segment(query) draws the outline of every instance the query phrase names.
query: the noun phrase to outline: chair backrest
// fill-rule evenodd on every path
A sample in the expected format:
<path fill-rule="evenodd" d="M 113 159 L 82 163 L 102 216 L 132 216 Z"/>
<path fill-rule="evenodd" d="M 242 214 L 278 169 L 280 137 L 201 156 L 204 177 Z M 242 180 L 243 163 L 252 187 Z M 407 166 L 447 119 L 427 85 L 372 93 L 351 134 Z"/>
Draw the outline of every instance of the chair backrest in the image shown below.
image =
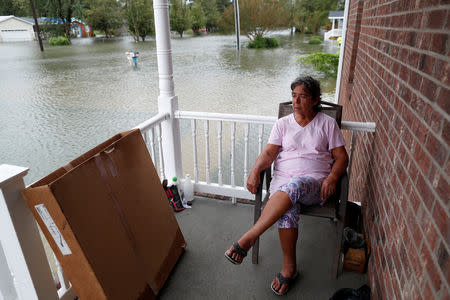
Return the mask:
<path fill-rule="evenodd" d="M 337 104 L 323 101 L 320 101 L 320 107 L 319 111 L 320 111 L 335 119 L 339 127 L 341 127 L 342 113 L 342 106 Z M 280 118 L 292 113 L 293 113 L 293 111 L 292 102 L 288 101 L 290 102 L 284 102 L 279 104 L 279 107 L 278 118 Z"/>

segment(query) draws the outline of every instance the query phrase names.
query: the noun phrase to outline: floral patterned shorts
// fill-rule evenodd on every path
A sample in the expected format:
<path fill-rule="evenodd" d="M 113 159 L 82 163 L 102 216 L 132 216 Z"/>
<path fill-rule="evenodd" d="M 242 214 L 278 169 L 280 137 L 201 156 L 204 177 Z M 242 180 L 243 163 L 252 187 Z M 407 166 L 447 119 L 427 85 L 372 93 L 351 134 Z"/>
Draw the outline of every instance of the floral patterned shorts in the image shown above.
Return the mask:
<path fill-rule="evenodd" d="M 300 204 L 309 205 L 315 205 L 320 204 L 322 200 L 320 195 L 321 187 L 322 182 L 318 180 L 308 176 L 305 176 L 297 178 L 291 178 L 290 182 L 279 187 L 278 190 L 286 193 L 289 197 L 292 203 L 292 207 L 283 214 L 278 221 L 278 228 L 298 228 L 298 224 L 300 213 Z"/>

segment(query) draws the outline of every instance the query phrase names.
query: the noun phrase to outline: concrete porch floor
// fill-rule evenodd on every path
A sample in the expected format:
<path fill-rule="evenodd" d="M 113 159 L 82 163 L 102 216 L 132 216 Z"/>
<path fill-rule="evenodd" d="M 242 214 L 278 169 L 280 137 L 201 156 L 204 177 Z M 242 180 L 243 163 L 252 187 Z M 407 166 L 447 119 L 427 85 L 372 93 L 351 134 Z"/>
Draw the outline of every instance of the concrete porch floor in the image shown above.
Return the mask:
<path fill-rule="evenodd" d="M 276 273 L 281 270 L 282 256 L 276 225 L 268 229 L 262 236 L 260 240 L 260 251 L 259 264 L 255 265 L 251 263 L 251 250 L 241 265 L 233 265 L 224 256 L 225 250 L 246 231 L 250 228 L 253 222 L 253 205 L 239 203 L 234 205 L 229 201 L 225 201 L 202 198 L 196 198 L 191 208 L 175 214 L 187 243 L 187 247 L 159 295 L 160 299 L 280 299 L 270 290 L 270 284 Z M 332 255 L 335 243 L 335 226 L 333 222 L 326 219 L 302 216 L 299 226 L 299 238 L 297 246 L 297 265 L 300 275 L 293 285 L 284 299 L 329 299 L 336 290 L 346 287 L 353 288 L 358 288 L 367 282 L 367 275 L 353 272 L 345 271 L 336 279 L 331 275 Z"/>

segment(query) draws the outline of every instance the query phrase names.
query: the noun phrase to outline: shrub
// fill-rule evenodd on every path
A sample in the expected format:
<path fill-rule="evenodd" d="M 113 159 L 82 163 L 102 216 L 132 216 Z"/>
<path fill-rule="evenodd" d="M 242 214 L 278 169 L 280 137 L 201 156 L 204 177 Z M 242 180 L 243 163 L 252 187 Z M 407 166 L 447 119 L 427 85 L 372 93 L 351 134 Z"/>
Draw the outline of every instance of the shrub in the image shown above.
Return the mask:
<path fill-rule="evenodd" d="M 41 24 L 43 25 L 39 25 L 41 33 L 41 37 L 45 38 L 43 39 L 48 39 L 52 37 L 62 36 L 65 34 L 64 27 L 62 24 Z"/>
<path fill-rule="evenodd" d="M 305 34 L 312 34 L 313 33 L 312 30 L 308 29 L 306 29 L 305 32 Z"/>
<path fill-rule="evenodd" d="M 339 62 L 339 54 L 325 53 L 313 53 L 309 55 L 304 57 L 303 57 L 298 60 L 299 61 L 306 64 L 311 64 L 316 69 L 324 73 L 329 77 L 337 77 L 338 66 Z"/>
<path fill-rule="evenodd" d="M 310 44 L 321 44 L 322 42 L 321 38 L 316 36 L 314 36 L 310 38 L 308 42 Z"/>
<path fill-rule="evenodd" d="M 53 46 L 70 45 L 70 42 L 68 38 L 63 36 L 57 36 L 59 37 L 54 37 L 50 38 L 49 43 Z"/>
<path fill-rule="evenodd" d="M 258 37 L 253 40 L 249 42 L 247 47 L 250 48 L 274 48 L 279 46 L 279 40 L 275 38 L 264 38 Z"/>

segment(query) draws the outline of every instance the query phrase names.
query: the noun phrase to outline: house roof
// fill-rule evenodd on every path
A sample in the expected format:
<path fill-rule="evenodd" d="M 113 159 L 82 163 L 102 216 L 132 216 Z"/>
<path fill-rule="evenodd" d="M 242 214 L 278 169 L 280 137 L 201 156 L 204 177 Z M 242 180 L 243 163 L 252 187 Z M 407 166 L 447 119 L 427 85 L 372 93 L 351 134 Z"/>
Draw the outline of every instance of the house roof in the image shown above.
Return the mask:
<path fill-rule="evenodd" d="M 33 22 L 28 20 L 29 19 L 31 18 L 22 18 L 16 17 L 12 15 L 9 16 L 0 16 L 0 22 L 2 22 L 12 18 L 14 18 L 20 21 L 25 22 L 31 25 L 35 25 L 34 24 Z"/>
<path fill-rule="evenodd" d="M 329 15 L 328 18 L 342 18 L 343 20 L 344 16 L 344 11 L 329 11 Z"/>

